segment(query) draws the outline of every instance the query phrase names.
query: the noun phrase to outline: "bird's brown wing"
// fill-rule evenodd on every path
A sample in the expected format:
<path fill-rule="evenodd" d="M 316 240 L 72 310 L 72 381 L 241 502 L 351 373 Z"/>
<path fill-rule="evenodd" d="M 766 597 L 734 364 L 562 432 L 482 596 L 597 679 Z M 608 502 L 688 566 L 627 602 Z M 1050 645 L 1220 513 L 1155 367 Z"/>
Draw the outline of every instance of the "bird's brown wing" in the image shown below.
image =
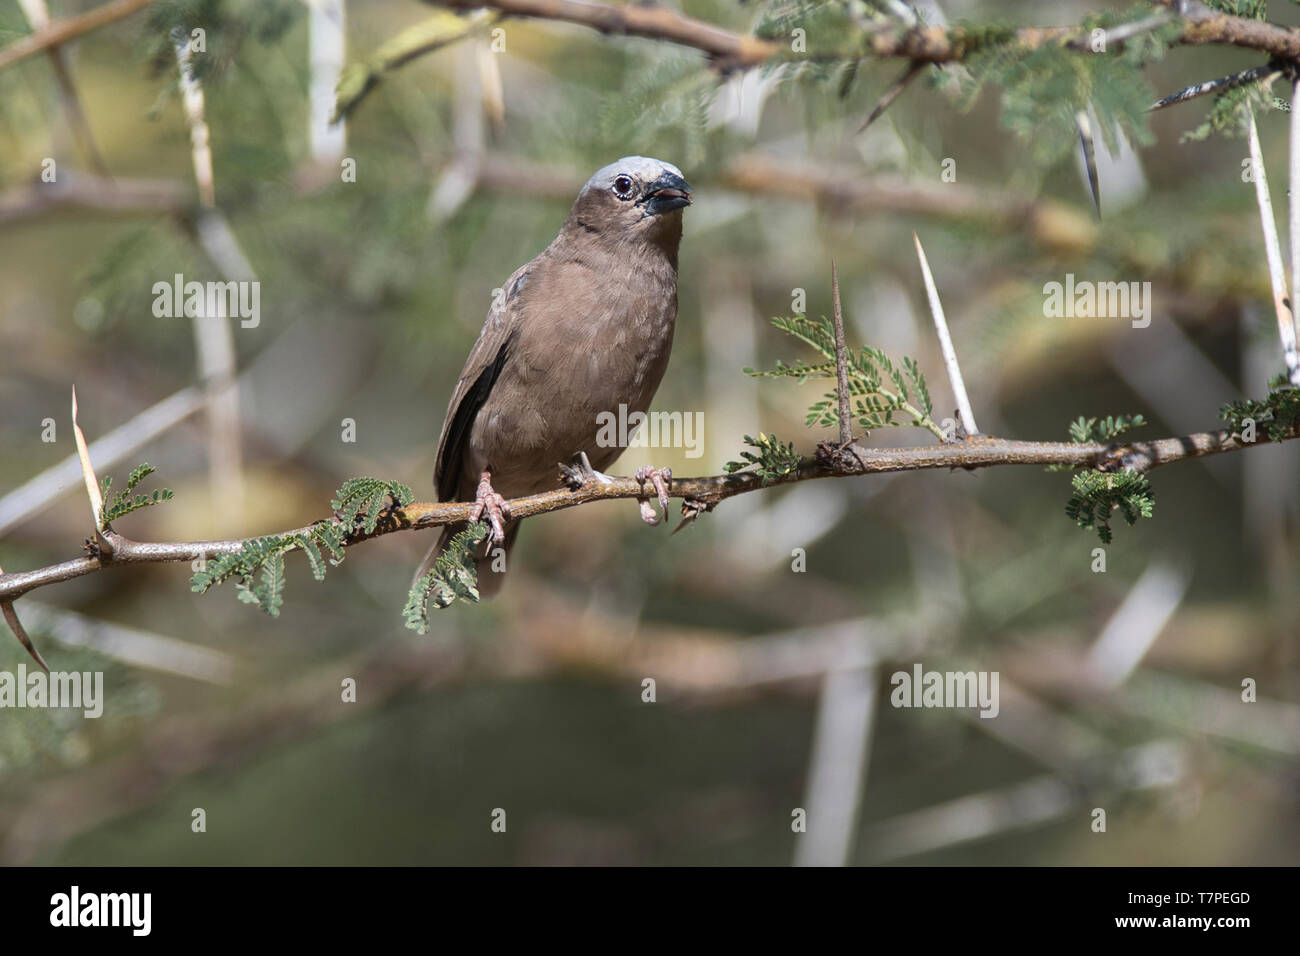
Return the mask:
<path fill-rule="evenodd" d="M 518 298 L 533 265 L 530 261 L 512 275 L 490 309 L 481 332 L 467 359 L 449 403 L 439 443 L 433 477 L 440 501 L 449 501 L 457 498 L 466 445 L 475 419 L 504 367 L 518 328 Z"/>

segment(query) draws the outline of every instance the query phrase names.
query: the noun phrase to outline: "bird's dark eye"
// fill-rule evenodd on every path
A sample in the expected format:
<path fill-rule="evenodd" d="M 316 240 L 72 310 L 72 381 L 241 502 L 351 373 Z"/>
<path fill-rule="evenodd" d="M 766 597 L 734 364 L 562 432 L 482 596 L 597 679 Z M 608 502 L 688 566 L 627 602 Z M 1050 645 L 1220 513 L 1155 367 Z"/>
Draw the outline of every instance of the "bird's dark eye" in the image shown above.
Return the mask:
<path fill-rule="evenodd" d="M 630 177 L 625 175 L 621 175 L 615 178 L 613 185 L 613 191 L 620 199 L 627 199 L 632 196 L 634 185 Z"/>

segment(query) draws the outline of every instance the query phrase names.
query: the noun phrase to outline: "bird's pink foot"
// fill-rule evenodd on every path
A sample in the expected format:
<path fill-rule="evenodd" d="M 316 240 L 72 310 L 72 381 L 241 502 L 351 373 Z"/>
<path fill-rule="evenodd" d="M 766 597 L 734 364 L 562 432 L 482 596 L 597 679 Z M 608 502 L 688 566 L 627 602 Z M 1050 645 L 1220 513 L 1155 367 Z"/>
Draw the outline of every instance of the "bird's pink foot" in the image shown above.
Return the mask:
<path fill-rule="evenodd" d="M 669 468 L 658 469 L 651 466 L 643 466 L 636 471 L 634 477 L 643 487 L 647 481 L 652 485 L 663 511 L 666 520 L 669 504 L 669 497 L 668 488 L 673 476 Z M 648 524 L 657 525 L 659 521 L 649 497 L 639 499 L 642 520 Z"/>
<path fill-rule="evenodd" d="M 510 509 L 507 501 L 492 488 L 489 471 L 483 471 L 476 492 L 475 501 L 469 515 L 470 522 L 478 522 L 486 515 L 491 530 L 490 538 L 494 545 L 504 544 L 505 534 L 504 522 L 510 517 Z"/>

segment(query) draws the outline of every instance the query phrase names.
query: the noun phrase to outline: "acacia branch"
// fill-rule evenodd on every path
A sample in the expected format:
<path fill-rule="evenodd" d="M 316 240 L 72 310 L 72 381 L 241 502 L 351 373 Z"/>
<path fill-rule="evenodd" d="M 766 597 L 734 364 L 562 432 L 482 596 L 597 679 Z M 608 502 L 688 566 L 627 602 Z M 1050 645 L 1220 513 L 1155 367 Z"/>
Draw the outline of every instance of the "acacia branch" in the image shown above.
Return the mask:
<path fill-rule="evenodd" d="M 114 0 L 79 15 L 55 20 L 26 37 L 0 49 L 0 70 L 39 52 L 57 48 L 87 33 L 125 18 L 149 5 L 154 0 Z"/>
<path fill-rule="evenodd" d="M 896 214 L 919 215 L 940 221 L 973 222 L 1000 230 L 1026 233 L 1042 246 L 1074 252 L 1090 248 L 1098 238 L 1096 226 L 1069 204 L 1040 197 L 1028 197 L 985 184 L 945 183 L 910 180 L 892 176 L 869 176 L 853 165 L 782 160 L 755 152 L 733 158 L 707 183 L 747 195 L 818 204 L 832 215 L 862 216 Z M 57 183 L 34 183 L 0 191 L 0 225 L 26 221 L 68 208 L 108 215 L 168 215 L 188 223 L 194 218 L 196 202 L 191 184 L 174 180 L 110 180 L 85 174 L 61 174 Z M 570 202 L 585 180 L 578 170 L 539 165 L 514 157 L 489 154 L 477 161 L 472 173 L 479 188 Z M 316 194 L 325 182 L 300 183 L 296 195 L 306 198 Z M 238 213 L 239 200 L 222 206 Z"/>
<path fill-rule="evenodd" d="M 608 4 L 589 0 L 425 0 L 431 4 L 457 10 L 491 9 L 507 16 L 572 23 L 609 35 L 628 35 L 671 43 L 703 52 L 722 71 L 752 68 L 784 58 L 803 58 L 809 55 L 794 53 L 787 44 L 725 29 L 653 3 Z M 987 44 L 987 36 L 973 29 L 911 26 L 880 29 L 858 38 L 852 48 L 838 51 L 815 51 L 812 56 L 903 58 L 915 63 L 936 64 L 962 61 Z M 1225 45 L 1249 49 L 1287 60 L 1300 59 L 1300 32 L 1278 24 L 1231 15 L 1196 5 L 1192 12 L 1183 14 L 1181 34 L 1171 42 L 1182 46 Z M 83 14 L 60 19 L 0 50 L 0 70 L 37 53 L 54 49 L 89 32 L 122 19 L 148 6 L 153 0 L 113 0 Z M 1031 50 L 1052 43 L 1084 49 L 1091 33 L 1075 25 L 1051 27 L 1025 27 L 1014 30 L 1015 43 Z M 1155 6 L 1181 13 L 1184 0 L 1149 0 Z M 1115 28 L 1109 48 L 1119 48 L 1126 36 L 1123 27 Z"/>
<path fill-rule="evenodd" d="M 1215 45 L 1237 46 L 1289 60 L 1300 58 L 1300 33 L 1290 27 L 1218 12 L 1197 4 L 1198 8 L 1183 17 L 1180 35 L 1172 40 L 1172 44 L 1188 46 Z M 883 32 L 871 37 L 867 45 L 868 51 L 878 57 L 905 57 L 914 61 L 944 63 L 964 60 L 983 46 L 977 32 L 964 28 L 924 27 L 893 33 Z M 1090 31 L 1078 26 L 1026 27 L 1014 30 L 1016 45 L 1026 49 L 1035 49 L 1054 43 L 1078 49 L 1089 49 Z M 1155 5 L 1177 10 L 1181 6 L 1181 0 L 1149 0 Z M 1108 45 L 1107 50 L 1120 48 L 1120 44 Z M 495 6 L 498 0 L 490 0 L 489 5 Z M 510 4 L 515 0 L 499 0 Z"/>
<path fill-rule="evenodd" d="M 726 30 L 653 4 L 616 5 L 585 0 L 425 0 L 430 3 L 459 10 L 488 8 L 510 16 L 574 23 L 607 34 L 622 34 L 669 42 L 704 52 L 720 70 L 755 67 L 784 57 L 799 58 L 786 44 Z M 879 58 L 903 58 L 916 63 L 936 64 L 962 61 L 988 44 L 987 35 L 971 28 L 916 27 L 888 28 L 864 35 L 852 49 L 833 51 L 833 55 L 847 57 L 869 55 Z M 1228 45 L 1251 49 L 1285 59 L 1300 59 L 1300 33 L 1284 26 L 1213 11 L 1199 6 L 1182 20 L 1182 33 L 1172 42 L 1183 45 Z M 1091 33 L 1078 25 L 1052 27 L 1026 27 L 1013 30 L 1016 44 L 1032 50 L 1053 43 L 1085 50 Z M 1180 0 L 1150 0 L 1154 5 L 1178 12 L 1182 7 Z M 1111 32 L 1115 41 L 1107 49 L 1118 49 L 1126 35 L 1120 27 Z"/>
<path fill-rule="evenodd" d="M 94 175 L 86 175 L 60 170 L 58 180 L 49 183 L 39 182 L 13 187 L 0 193 L 0 225 L 22 221 L 65 209 L 116 215 L 166 214 L 179 217 L 188 214 L 193 207 L 191 187 L 181 181 L 137 179 L 111 179 Z"/>
<path fill-rule="evenodd" d="M 947 468 L 972 469 L 1004 465 L 1058 466 L 1116 471 L 1128 468 L 1141 472 L 1174 462 L 1273 443 L 1266 440 L 1245 443 L 1235 432 L 1224 430 L 1149 441 L 1112 444 L 1022 441 L 980 436 L 956 442 L 901 449 L 874 449 L 852 444 L 847 455 L 823 453 L 802 460 L 797 470 L 767 484 L 754 472 L 691 478 L 673 478 L 669 484 L 669 495 L 684 499 L 683 512 L 691 516 L 711 509 L 728 498 L 769 487 L 817 479 Z M 0 602 L 11 601 L 35 589 L 122 565 L 187 562 L 241 551 L 253 538 L 184 542 L 135 542 L 109 529 L 101 533 L 109 547 L 83 557 L 31 571 L 0 574 Z M 643 486 L 635 478 L 621 477 L 571 490 L 562 488 L 509 501 L 511 517 L 521 519 L 604 500 L 644 498 Z M 372 534 L 356 530 L 344 537 L 345 547 L 401 531 L 420 530 L 468 521 L 472 503 L 415 503 L 389 511 Z M 278 533 L 310 535 L 315 525 Z M 1300 438 L 1299 422 L 1281 440 Z"/>
<path fill-rule="evenodd" d="M 684 15 L 671 8 L 650 4 L 630 4 L 619 6 L 585 0 L 430 0 L 436 4 L 458 10 L 493 9 L 507 15 L 566 22 L 584 26 L 605 34 L 622 34 L 670 42 L 702 51 L 722 70 L 757 66 L 772 59 L 784 49 L 783 45 L 751 35 L 736 33 Z"/>

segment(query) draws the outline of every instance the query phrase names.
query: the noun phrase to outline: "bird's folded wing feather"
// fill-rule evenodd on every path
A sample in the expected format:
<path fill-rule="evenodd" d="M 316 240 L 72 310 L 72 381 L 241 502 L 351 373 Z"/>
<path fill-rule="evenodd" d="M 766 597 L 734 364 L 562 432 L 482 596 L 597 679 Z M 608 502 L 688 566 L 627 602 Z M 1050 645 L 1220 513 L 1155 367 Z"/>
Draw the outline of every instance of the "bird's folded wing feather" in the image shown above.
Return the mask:
<path fill-rule="evenodd" d="M 434 481 L 440 501 L 449 501 L 457 498 L 466 446 L 477 414 L 486 401 L 508 358 L 512 341 L 518 330 L 519 294 L 534 263 L 530 262 L 519 269 L 512 275 L 490 309 L 479 337 L 471 351 L 450 400 L 439 442 L 434 472 Z"/>

